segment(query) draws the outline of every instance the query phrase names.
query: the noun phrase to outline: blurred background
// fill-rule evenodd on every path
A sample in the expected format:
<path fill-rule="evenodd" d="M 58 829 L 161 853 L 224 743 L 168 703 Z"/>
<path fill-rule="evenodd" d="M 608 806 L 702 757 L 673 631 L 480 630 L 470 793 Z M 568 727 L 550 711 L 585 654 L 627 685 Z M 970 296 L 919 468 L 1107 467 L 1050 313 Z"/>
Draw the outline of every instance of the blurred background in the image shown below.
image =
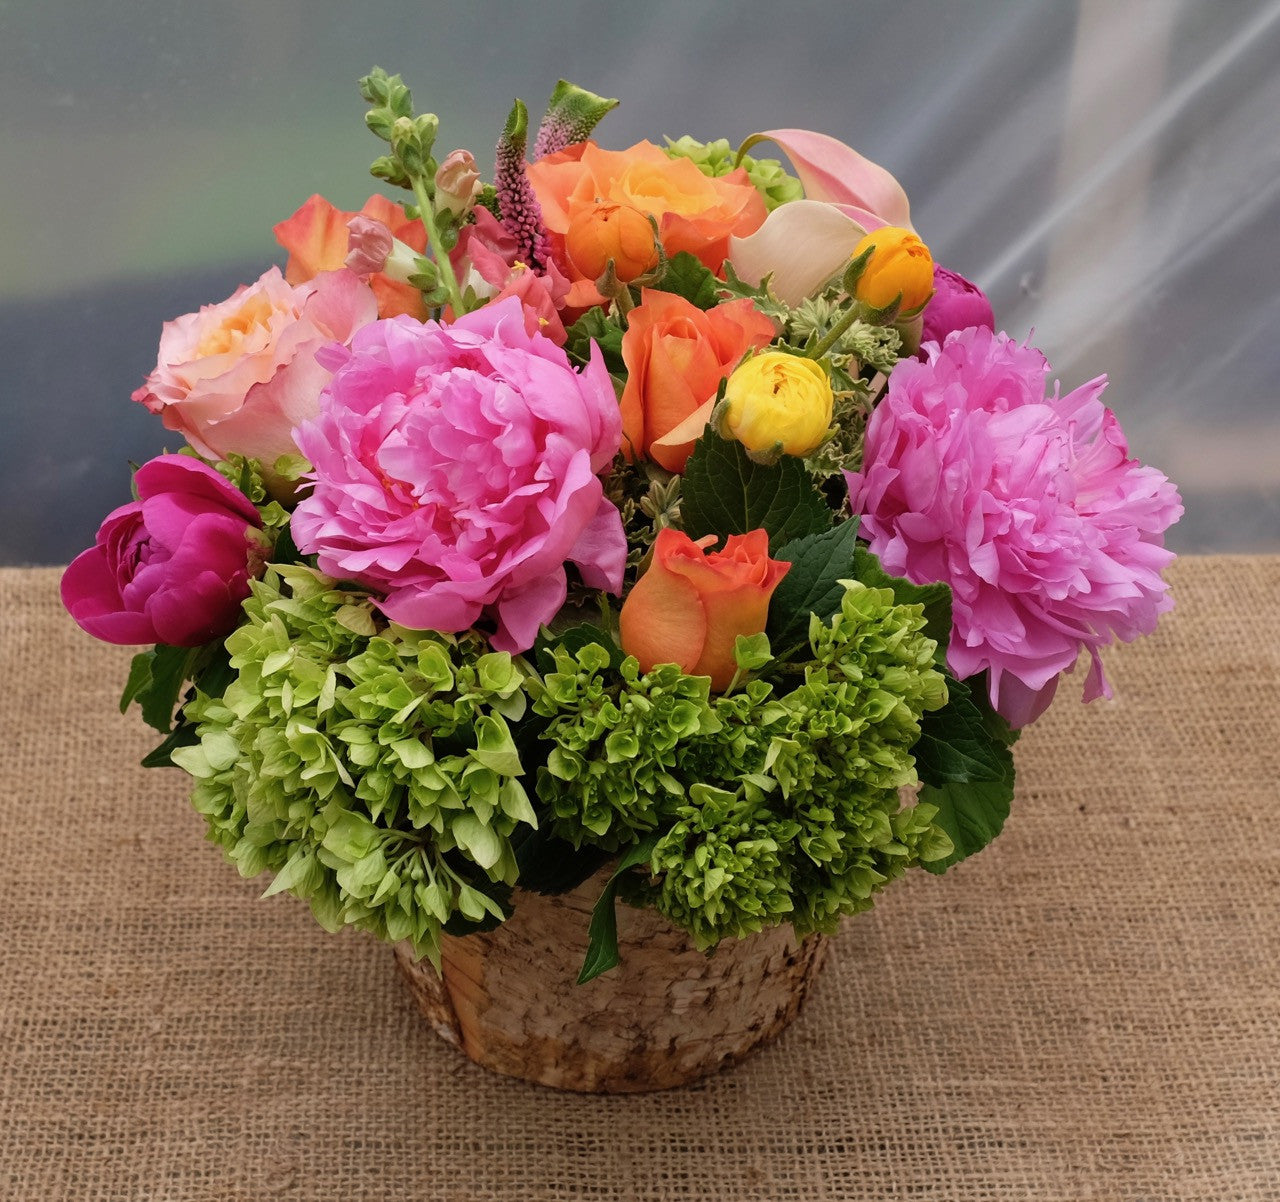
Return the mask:
<path fill-rule="evenodd" d="M 221 299 L 283 257 L 270 230 L 315 191 L 352 210 L 377 188 L 366 169 L 382 146 L 364 128 L 356 80 L 375 64 L 404 75 L 419 108 L 441 116 L 440 148 L 469 147 L 489 171 L 494 141 L 516 95 L 537 115 L 560 76 L 624 101 L 597 132 L 612 149 L 665 135 L 740 140 L 760 128 L 803 127 L 834 134 L 891 170 L 909 191 L 915 224 L 938 260 L 975 280 L 991 295 L 999 326 L 1042 347 L 1066 390 L 1103 372 L 1135 456 L 1159 466 L 1181 486 L 1188 514 L 1168 540 L 1180 552 L 1280 550 L 1280 0 L 664 0 L 634 6 L 575 0 L 516 3 L 368 0 L 359 7 L 322 0 L 114 0 L 0 0 L 0 564 L 61 564 L 90 543 L 105 512 L 128 499 L 129 468 L 178 441 L 129 397 L 152 367 L 163 321 Z"/>

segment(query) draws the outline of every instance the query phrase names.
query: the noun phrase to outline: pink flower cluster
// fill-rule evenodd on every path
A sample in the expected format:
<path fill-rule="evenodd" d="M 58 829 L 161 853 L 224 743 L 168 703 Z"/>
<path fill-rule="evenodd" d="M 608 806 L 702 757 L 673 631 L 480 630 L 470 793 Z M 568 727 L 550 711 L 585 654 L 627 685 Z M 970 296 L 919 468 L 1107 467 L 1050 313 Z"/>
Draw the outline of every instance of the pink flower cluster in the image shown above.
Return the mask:
<path fill-rule="evenodd" d="M 893 369 L 887 396 L 869 418 L 862 472 L 848 474 L 853 508 L 862 515 L 861 531 L 887 570 L 917 583 L 944 581 L 952 587 L 954 627 L 947 662 L 960 679 L 986 670 L 992 704 L 1016 727 L 1032 721 L 1049 705 L 1060 674 L 1072 668 L 1082 647 L 1093 657 L 1084 699 L 1110 695 L 1097 649 L 1115 639 L 1129 641 L 1154 629 L 1158 616 L 1173 605 L 1160 572 L 1175 556 L 1163 546 L 1163 533 L 1183 513 L 1177 490 L 1160 472 L 1131 459 L 1120 424 L 1098 399 L 1107 381 L 1102 376 L 1063 396 L 1044 392 L 1049 366 L 1039 350 L 982 328 L 968 328 L 926 348 L 926 362 L 902 361 Z"/>
<path fill-rule="evenodd" d="M 524 651 L 567 598 L 566 562 L 574 563 L 588 586 L 619 593 L 627 547 L 619 510 L 605 497 L 598 474 L 610 465 L 621 442 L 620 407 L 598 351 L 581 374 L 573 370 L 564 352 L 545 336 L 528 333 L 519 299 L 509 296 L 446 325 L 397 317 L 358 330 L 348 349 L 334 346 L 320 356 L 334 375 L 321 399 L 319 415 L 296 430 L 297 444 L 313 465 L 314 488 L 293 513 L 292 528 L 298 548 L 317 555 L 321 570 L 386 594 L 379 606 L 391 619 L 409 627 L 457 632 L 490 618 L 497 628 L 490 641 L 499 650 Z"/>

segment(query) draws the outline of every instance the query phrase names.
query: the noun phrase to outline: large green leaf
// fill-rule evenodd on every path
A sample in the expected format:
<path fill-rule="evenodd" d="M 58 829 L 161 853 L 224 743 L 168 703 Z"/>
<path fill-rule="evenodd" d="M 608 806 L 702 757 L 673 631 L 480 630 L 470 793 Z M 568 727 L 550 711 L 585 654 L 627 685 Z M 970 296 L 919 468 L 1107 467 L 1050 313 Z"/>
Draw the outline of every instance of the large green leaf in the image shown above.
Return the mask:
<path fill-rule="evenodd" d="M 655 287 L 660 290 L 677 294 L 700 309 L 705 310 L 713 308 L 717 305 L 722 284 L 710 270 L 705 267 L 697 257 L 688 252 L 679 252 L 668 260 L 666 270 L 662 278 Z"/>
<path fill-rule="evenodd" d="M 784 455 L 775 465 L 767 466 L 752 462 L 742 444 L 707 433 L 698 440 L 686 467 L 682 485 L 681 518 L 685 532 L 695 539 L 711 534 L 720 536 L 739 535 L 763 528 L 769 533 L 771 553 L 791 541 L 827 530 L 831 523 L 831 511 L 800 459 Z"/>
<path fill-rule="evenodd" d="M 912 749 L 920 779 L 927 784 L 937 786 L 1012 780 L 1013 762 L 1007 735 L 1002 736 L 992 719 L 1000 721 L 991 711 L 984 693 L 974 694 L 964 682 L 948 677 L 948 703 L 941 709 L 923 715 L 921 737 Z"/>
<path fill-rule="evenodd" d="M 826 619 L 838 612 L 845 592 L 842 582 L 853 577 L 854 550 L 858 519 L 851 518 L 826 531 L 790 541 L 778 548 L 775 557 L 791 564 L 787 574 L 776 588 L 771 600 L 766 631 L 772 646 L 779 655 L 795 645 L 807 646 L 811 614 Z"/>
<path fill-rule="evenodd" d="M 944 859 L 925 862 L 921 866 L 938 875 L 952 865 L 981 850 L 999 834 L 1009 813 L 1013 794 L 1012 774 L 1008 780 L 989 782 L 949 783 L 941 786 L 923 785 L 918 800 L 938 808 L 933 823 L 947 833 L 955 847 L 953 853 Z"/>

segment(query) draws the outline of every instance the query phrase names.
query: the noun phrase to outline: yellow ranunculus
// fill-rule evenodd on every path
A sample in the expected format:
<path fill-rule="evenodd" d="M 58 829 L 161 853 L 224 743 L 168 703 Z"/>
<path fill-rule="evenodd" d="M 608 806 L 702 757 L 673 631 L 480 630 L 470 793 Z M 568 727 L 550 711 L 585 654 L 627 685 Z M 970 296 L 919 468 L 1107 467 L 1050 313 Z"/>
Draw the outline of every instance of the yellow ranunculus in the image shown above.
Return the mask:
<path fill-rule="evenodd" d="M 727 382 L 719 426 L 721 435 L 741 442 L 749 452 L 770 453 L 780 445 L 783 453 L 804 457 L 818 447 L 827 436 L 832 419 L 833 392 L 826 372 L 817 361 L 785 352 L 769 351 L 748 358 L 732 373 Z"/>
<path fill-rule="evenodd" d="M 921 306 L 928 300 L 933 288 L 933 261 L 928 248 L 914 232 L 899 227 L 885 226 L 863 236 L 850 257 L 856 259 L 870 248 L 873 252 L 855 286 L 855 298 L 877 309 L 885 308 L 901 295 L 901 312 L 908 312 Z"/>

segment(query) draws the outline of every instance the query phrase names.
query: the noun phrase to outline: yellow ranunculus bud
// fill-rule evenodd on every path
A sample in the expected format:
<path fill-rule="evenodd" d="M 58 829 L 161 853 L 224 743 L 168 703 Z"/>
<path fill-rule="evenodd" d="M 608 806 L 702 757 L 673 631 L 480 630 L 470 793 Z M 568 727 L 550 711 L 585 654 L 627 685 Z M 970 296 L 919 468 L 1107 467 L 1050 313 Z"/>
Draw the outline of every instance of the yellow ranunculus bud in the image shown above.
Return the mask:
<path fill-rule="evenodd" d="M 924 304 L 933 290 L 933 262 L 928 247 L 911 231 L 898 227 L 885 226 L 865 235 L 856 246 L 850 258 L 856 259 L 871 247 L 872 253 L 854 288 L 857 299 L 876 309 L 886 308 L 901 294 L 901 311 L 908 312 Z"/>
<path fill-rule="evenodd" d="M 833 392 L 825 369 L 815 360 L 784 352 L 767 351 L 745 360 L 728 378 L 718 427 L 722 436 L 740 441 L 749 452 L 769 453 L 779 446 L 786 455 L 805 456 L 818 447 L 828 434 L 833 412 Z"/>

